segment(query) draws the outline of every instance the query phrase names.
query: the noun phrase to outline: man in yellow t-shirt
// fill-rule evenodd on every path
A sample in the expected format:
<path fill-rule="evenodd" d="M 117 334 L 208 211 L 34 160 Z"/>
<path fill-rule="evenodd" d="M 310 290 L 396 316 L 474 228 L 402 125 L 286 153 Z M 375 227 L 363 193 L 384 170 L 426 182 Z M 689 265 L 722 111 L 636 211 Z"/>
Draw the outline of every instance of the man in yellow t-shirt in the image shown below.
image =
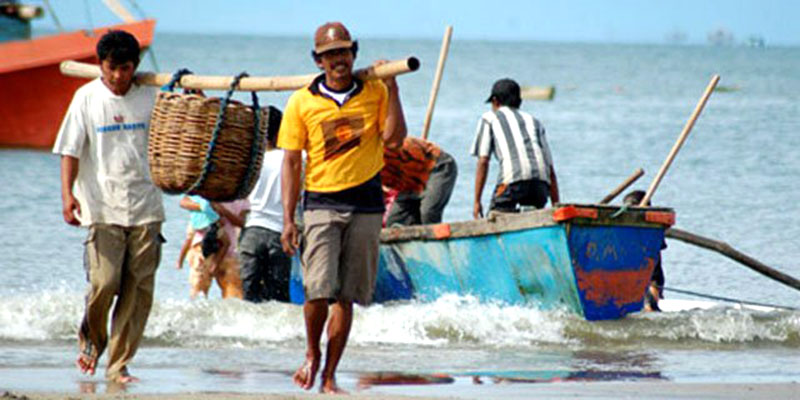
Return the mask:
<path fill-rule="evenodd" d="M 299 247 L 299 237 L 294 218 L 301 187 L 302 151 L 306 151 L 305 190 L 303 197 L 304 245 L 301 256 L 305 297 L 304 311 L 307 339 L 306 360 L 293 376 L 295 384 L 307 390 L 312 388 L 321 362 L 320 339 L 327 320 L 328 343 L 325 366 L 322 371 L 321 391 L 325 393 L 342 393 L 335 381 L 335 372 L 346 345 L 351 325 L 354 301 L 364 305 L 371 303 L 376 277 L 381 216 L 384 210 L 380 174 L 383 164 L 384 145 L 399 145 L 406 136 L 406 126 L 395 79 L 361 81 L 353 75 L 353 65 L 358 46 L 342 23 L 334 22 L 321 25 L 315 33 L 312 55 L 317 66 L 325 72 L 306 87 L 295 92 L 288 101 L 278 137 L 278 147 L 285 149 L 282 177 L 283 230 L 281 240 L 285 253 L 293 255 Z"/>

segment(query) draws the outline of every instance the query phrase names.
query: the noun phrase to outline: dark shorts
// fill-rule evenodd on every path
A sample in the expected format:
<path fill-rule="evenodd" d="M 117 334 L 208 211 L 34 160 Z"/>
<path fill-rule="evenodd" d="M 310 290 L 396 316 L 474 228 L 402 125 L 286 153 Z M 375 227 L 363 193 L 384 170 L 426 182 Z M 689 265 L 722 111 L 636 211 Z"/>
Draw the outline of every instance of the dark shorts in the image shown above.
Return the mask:
<path fill-rule="evenodd" d="M 536 179 L 531 180 L 520 181 L 509 184 L 501 184 L 496 186 L 494 194 L 490 204 L 490 210 L 494 210 L 502 212 L 518 212 L 520 206 L 532 206 L 538 209 L 544 207 L 547 202 L 550 190 L 549 186 L 546 182 Z"/>
<path fill-rule="evenodd" d="M 291 267 L 291 258 L 283 251 L 280 239 L 281 233 L 257 226 L 250 226 L 245 228 L 240 236 L 238 250 L 240 261 L 240 274 L 244 299 L 249 301 L 256 302 L 275 300 L 285 302 L 290 301 L 289 290 L 289 283 Z"/>

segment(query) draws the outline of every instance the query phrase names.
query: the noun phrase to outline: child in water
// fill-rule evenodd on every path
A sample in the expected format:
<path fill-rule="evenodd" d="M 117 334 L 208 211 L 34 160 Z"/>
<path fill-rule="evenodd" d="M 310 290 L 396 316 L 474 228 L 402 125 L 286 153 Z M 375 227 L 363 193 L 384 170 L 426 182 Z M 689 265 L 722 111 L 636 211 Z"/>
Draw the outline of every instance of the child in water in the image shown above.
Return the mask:
<path fill-rule="evenodd" d="M 180 252 L 177 268 L 182 268 L 184 260 L 189 250 L 198 240 L 198 236 L 202 238 L 202 255 L 205 260 L 202 267 L 210 274 L 214 274 L 231 244 L 229 239 L 221 227 L 221 220 L 212 203 L 200 196 L 195 195 L 184 197 L 181 201 L 181 207 L 190 211 L 190 221 L 187 227 L 187 235 Z"/>

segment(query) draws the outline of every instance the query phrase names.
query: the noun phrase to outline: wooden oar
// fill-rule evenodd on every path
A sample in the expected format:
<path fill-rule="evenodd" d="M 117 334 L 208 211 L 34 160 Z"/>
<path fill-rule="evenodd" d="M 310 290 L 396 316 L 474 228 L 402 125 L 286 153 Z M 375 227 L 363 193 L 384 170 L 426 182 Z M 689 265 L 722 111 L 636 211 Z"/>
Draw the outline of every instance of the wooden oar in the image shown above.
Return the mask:
<path fill-rule="evenodd" d="M 448 53 L 450 41 L 452 34 L 452 26 L 448 25 L 445 30 L 438 61 L 433 84 L 431 91 L 427 110 L 423 125 L 422 136 L 423 139 L 427 140 L 435 104 L 437 97 L 444 68 Z"/>
<path fill-rule="evenodd" d="M 274 91 L 295 90 L 303 87 L 312 81 L 319 74 L 310 74 L 297 76 L 259 77 L 247 77 L 242 79 L 236 90 L 245 91 Z M 418 58 L 410 57 L 406 59 L 393 61 L 376 67 L 372 66 L 354 71 L 355 75 L 364 80 L 373 79 L 381 79 L 406 73 L 416 71 L 420 64 Z M 228 90 L 232 81 L 233 77 L 229 76 L 214 76 L 184 75 L 179 82 L 179 86 L 183 88 L 209 90 Z M 98 65 L 82 63 L 73 61 L 63 61 L 60 66 L 62 74 L 75 77 L 92 79 L 99 77 L 101 73 Z M 163 86 L 171 81 L 172 75 L 164 73 L 140 72 L 136 74 L 137 82 L 144 85 L 157 86 Z"/>
<path fill-rule="evenodd" d="M 683 129 L 677 140 L 646 193 L 639 205 L 644 206 L 649 202 L 672 162 L 691 131 L 699 115 L 702 111 L 709 97 L 720 79 L 719 75 L 714 75 L 711 80 L 690 118 Z"/>
<path fill-rule="evenodd" d="M 726 243 L 698 235 L 676 228 L 671 228 L 666 231 L 666 237 L 678 240 L 711 250 L 718 252 L 736 261 L 761 274 L 795 289 L 800 291 L 800 280 L 776 270 L 745 254 L 737 250 Z"/>
<path fill-rule="evenodd" d="M 641 177 L 644 173 L 643 168 L 639 168 L 616 188 L 599 202 L 599 204 L 608 204 L 617 196 L 628 187 Z"/>

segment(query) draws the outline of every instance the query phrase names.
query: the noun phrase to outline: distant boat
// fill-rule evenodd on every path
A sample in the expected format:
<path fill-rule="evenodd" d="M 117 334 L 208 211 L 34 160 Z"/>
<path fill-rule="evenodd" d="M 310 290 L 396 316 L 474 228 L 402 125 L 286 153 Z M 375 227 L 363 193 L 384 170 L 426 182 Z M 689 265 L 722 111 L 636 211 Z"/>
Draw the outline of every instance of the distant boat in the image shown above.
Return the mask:
<path fill-rule="evenodd" d="M 0 147 L 48 148 L 53 145 L 60 123 L 75 92 L 86 80 L 63 76 L 59 70 L 59 65 L 63 60 L 95 61 L 95 47 L 98 40 L 104 33 L 112 29 L 125 30 L 136 36 L 143 48 L 147 48 L 152 43 L 155 22 L 152 18 L 85 31 L 81 30 L 31 38 L 30 19 L 42 14 L 40 9 L 30 14 L 31 6 L 0 0 L 0 32 L 5 32 L 0 37 L 0 111 Z"/>
<path fill-rule="evenodd" d="M 528 100 L 538 100 L 553 101 L 555 94 L 555 87 L 551 85 L 551 86 L 538 87 L 536 86 L 523 86 L 521 89 L 521 98 Z"/>
<path fill-rule="evenodd" d="M 710 44 L 716 46 L 731 46 L 734 42 L 734 38 L 731 32 L 724 28 L 719 28 L 713 31 L 712 31 L 707 34 L 707 39 Z"/>
<path fill-rule="evenodd" d="M 617 319 L 642 309 L 645 291 L 659 257 L 666 229 L 675 222 L 672 209 L 632 207 L 620 213 L 620 207 L 604 205 L 560 205 L 555 208 L 512 214 L 501 214 L 495 218 L 445 224 L 386 228 L 381 233 L 380 258 L 374 302 L 380 303 L 402 300 L 432 301 L 446 294 L 474 296 L 482 301 L 531 306 L 543 309 L 565 309 L 590 320 Z M 302 283 L 299 267 L 294 266 L 290 291 L 292 302 L 303 302 Z"/>

